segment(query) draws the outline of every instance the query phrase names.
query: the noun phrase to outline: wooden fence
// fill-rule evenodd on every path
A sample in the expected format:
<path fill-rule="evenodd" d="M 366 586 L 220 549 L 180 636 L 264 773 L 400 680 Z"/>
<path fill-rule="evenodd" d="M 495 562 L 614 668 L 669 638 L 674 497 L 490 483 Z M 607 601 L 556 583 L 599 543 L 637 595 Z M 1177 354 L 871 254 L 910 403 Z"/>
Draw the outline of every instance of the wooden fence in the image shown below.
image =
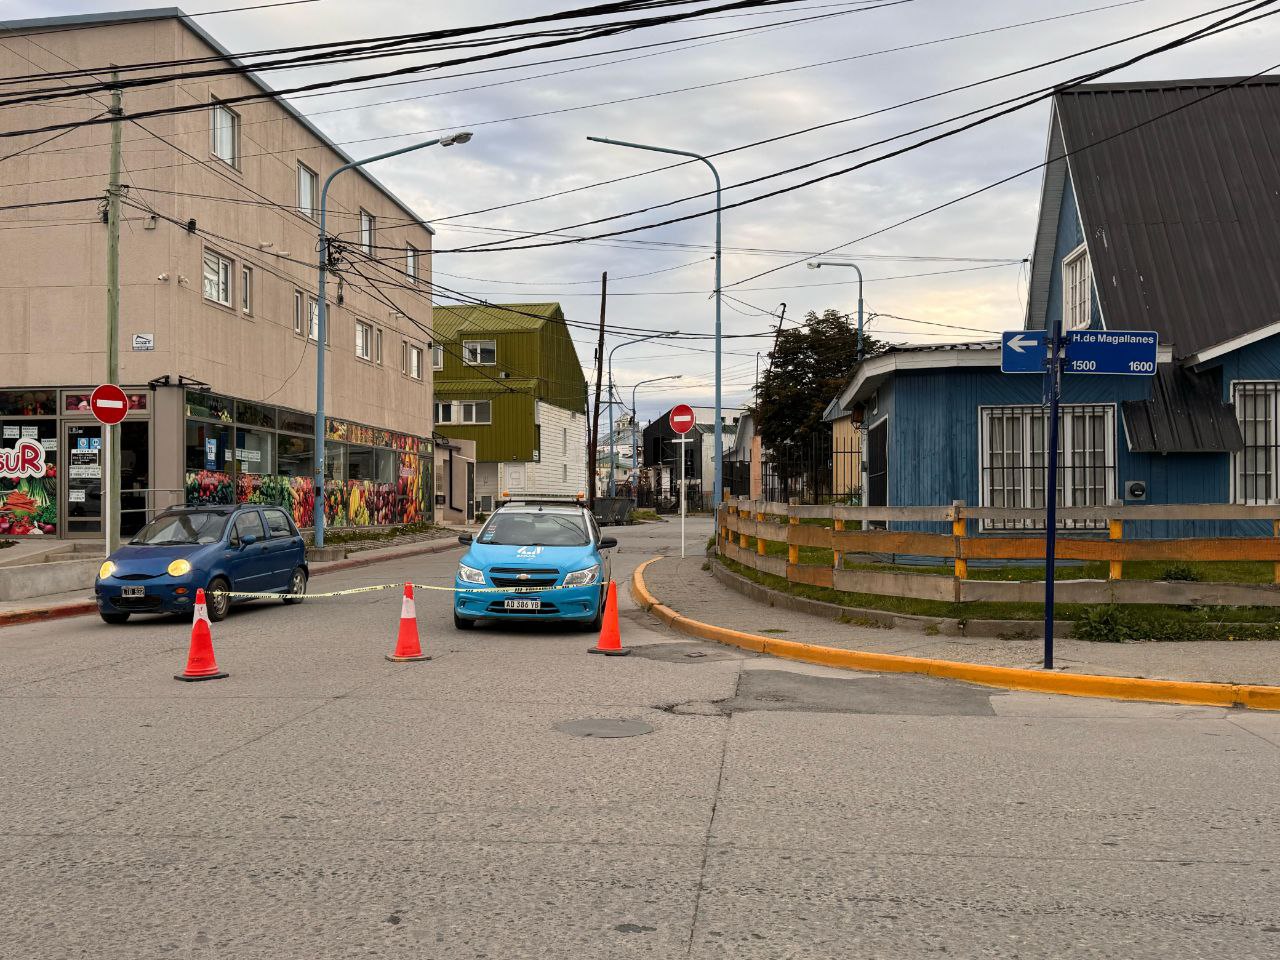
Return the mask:
<path fill-rule="evenodd" d="M 718 517 L 718 546 L 722 555 L 757 570 L 803 584 L 857 593 L 877 594 L 953 602 L 1043 602 L 1044 581 L 998 581 L 969 579 L 969 561 L 1034 561 L 1045 556 L 1043 533 L 970 535 L 970 521 L 1025 522 L 1043 520 L 1043 510 L 974 507 L 958 502 L 946 507 L 864 507 L 833 505 L 801 505 L 738 499 L 725 502 Z M 1060 560 L 1108 562 L 1108 579 L 1058 580 L 1056 597 L 1060 603 L 1115 603 L 1205 606 L 1280 606 L 1280 505 L 1118 505 L 1102 508 L 1059 508 L 1061 521 L 1103 521 L 1107 537 L 1057 534 L 1055 555 Z M 1123 580 L 1123 564 L 1129 561 L 1260 561 L 1274 563 L 1274 584 Z M 1124 539 L 1125 523 L 1170 520 L 1270 521 L 1273 536 L 1163 539 Z M 869 569 L 844 569 L 846 556 L 872 554 L 936 558 L 952 568 L 952 576 Z M 950 523 L 951 534 L 872 529 L 870 525 L 891 522 Z M 833 551 L 831 564 L 801 563 L 803 546 Z M 769 555 L 767 543 L 786 543 L 787 557 Z M 830 526 L 801 521 L 830 520 Z"/>

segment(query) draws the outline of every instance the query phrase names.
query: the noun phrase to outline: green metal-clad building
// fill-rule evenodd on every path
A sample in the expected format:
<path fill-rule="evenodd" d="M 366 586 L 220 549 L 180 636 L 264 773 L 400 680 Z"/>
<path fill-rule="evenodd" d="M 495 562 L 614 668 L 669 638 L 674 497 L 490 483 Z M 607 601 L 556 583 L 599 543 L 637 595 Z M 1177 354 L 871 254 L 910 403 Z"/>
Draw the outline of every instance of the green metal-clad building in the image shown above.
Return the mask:
<path fill-rule="evenodd" d="M 476 508 L 483 511 L 492 509 L 492 500 L 501 493 L 575 494 L 586 491 L 587 383 L 559 303 L 533 303 L 484 306 L 436 307 L 433 311 L 434 344 L 432 353 L 436 431 L 444 436 L 476 441 Z"/>

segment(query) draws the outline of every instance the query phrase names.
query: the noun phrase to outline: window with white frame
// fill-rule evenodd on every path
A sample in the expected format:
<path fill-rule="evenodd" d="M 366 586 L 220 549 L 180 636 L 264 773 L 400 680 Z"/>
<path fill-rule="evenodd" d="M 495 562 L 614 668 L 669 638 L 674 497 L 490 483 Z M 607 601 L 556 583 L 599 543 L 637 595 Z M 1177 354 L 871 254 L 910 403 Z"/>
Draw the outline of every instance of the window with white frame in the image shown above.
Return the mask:
<path fill-rule="evenodd" d="M 416 284 L 419 278 L 419 251 L 411 244 L 406 244 L 406 273 L 410 282 Z"/>
<path fill-rule="evenodd" d="M 1233 383 L 1233 400 L 1244 443 L 1243 449 L 1233 455 L 1233 502 L 1243 504 L 1266 504 L 1280 502 L 1280 380 Z"/>
<path fill-rule="evenodd" d="M 360 246 L 365 253 L 372 255 L 376 236 L 376 219 L 374 215 L 361 208 L 360 213 Z"/>
<path fill-rule="evenodd" d="M 313 341 L 317 341 L 319 334 L 319 308 L 317 299 L 313 297 L 307 296 L 307 322 L 308 338 Z M 327 328 L 326 330 L 326 345 L 329 338 Z M 330 324 L 326 323 L 326 327 Z"/>
<path fill-rule="evenodd" d="M 1083 244 L 1063 259 L 1062 277 L 1063 281 L 1063 329 L 1085 329 L 1091 324 L 1091 270 L 1087 247 Z"/>
<path fill-rule="evenodd" d="M 297 204 L 299 212 L 309 218 L 316 219 L 318 212 L 318 174 L 300 161 L 297 166 Z"/>
<path fill-rule="evenodd" d="M 1045 408 L 1036 406 L 981 407 L 980 429 L 981 475 L 980 494 L 983 507 L 1042 510 L 1046 505 L 1047 443 L 1048 426 Z M 1114 498 L 1116 487 L 1115 405 L 1064 404 L 1060 409 L 1058 484 L 1057 504 L 1061 507 L 1105 506 Z M 983 521 L 984 529 L 1043 528 L 1043 521 L 1017 519 Z M 1104 526 L 1103 521 L 1059 521 L 1059 527 L 1096 528 Z"/>
<path fill-rule="evenodd" d="M 211 107 L 211 151 L 214 156 L 237 169 L 240 161 L 240 115 L 224 104 L 214 101 Z"/>
<path fill-rule="evenodd" d="M 423 371 L 422 367 L 423 355 L 422 348 L 406 342 L 403 346 L 402 357 L 402 371 L 410 377 L 419 380 L 423 379 Z"/>
<path fill-rule="evenodd" d="M 355 329 L 355 352 L 357 357 L 366 360 L 373 360 L 373 327 L 369 324 L 357 320 L 354 325 Z"/>
<path fill-rule="evenodd" d="M 444 364 L 444 347 L 440 344 L 432 344 L 431 348 L 432 362 L 432 370 L 439 371 L 443 370 Z"/>
<path fill-rule="evenodd" d="M 300 291 L 295 291 L 294 306 L 294 315 L 293 326 L 295 334 L 302 335 L 303 327 L 305 308 L 305 294 Z"/>
<path fill-rule="evenodd" d="M 232 261 L 212 251 L 206 250 L 203 256 L 203 281 L 202 286 L 204 298 L 228 307 L 232 305 L 231 281 L 233 266 Z"/>
<path fill-rule="evenodd" d="M 491 366 L 496 365 L 496 341 L 490 340 L 482 341 L 463 341 L 463 362 L 470 366 Z"/>
<path fill-rule="evenodd" d="M 380 365 L 383 363 L 383 330 L 377 327 L 374 334 L 374 362 Z"/>
<path fill-rule="evenodd" d="M 242 312 L 249 317 L 253 315 L 253 269 L 248 265 L 242 264 L 241 270 L 240 299 Z"/>

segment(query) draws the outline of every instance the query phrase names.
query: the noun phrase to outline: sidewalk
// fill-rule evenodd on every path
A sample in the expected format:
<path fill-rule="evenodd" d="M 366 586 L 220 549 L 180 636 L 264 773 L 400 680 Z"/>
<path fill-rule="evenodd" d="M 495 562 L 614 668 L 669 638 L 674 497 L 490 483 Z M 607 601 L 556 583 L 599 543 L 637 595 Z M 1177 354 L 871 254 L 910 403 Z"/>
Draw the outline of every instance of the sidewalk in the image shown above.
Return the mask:
<path fill-rule="evenodd" d="M 762 636 L 852 650 L 1010 667 L 1040 668 L 1043 641 L 931 636 L 921 632 L 842 623 L 758 603 L 724 585 L 703 569 L 703 557 L 685 559 L 663 558 L 646 569 L 644 580 L 657 601 L 692 619 Z M 1213 641 L 1178 643 L 1105 644 L 1058 638 L 1055 642 L 1055 663 L 1064 672 L 1140 678 L 1254 684 L 1280 684 L 1280 641 Z"/>
<path fill-rule="evenodd" d="M 466 528 L 451 529 L 448 536 L 425 539 L 418 535 L 395 539 L 388 545 L 344 545 L 352 553 L 345 560 L 310 563 L 311 577 L 416 555 L 444 552 L 452 548 L 460 548 L 456 536 Z M 38 619 L 48 619 L 97 613 L 91 583 L 83 590 L 0 602 L 0 626 Z"/>

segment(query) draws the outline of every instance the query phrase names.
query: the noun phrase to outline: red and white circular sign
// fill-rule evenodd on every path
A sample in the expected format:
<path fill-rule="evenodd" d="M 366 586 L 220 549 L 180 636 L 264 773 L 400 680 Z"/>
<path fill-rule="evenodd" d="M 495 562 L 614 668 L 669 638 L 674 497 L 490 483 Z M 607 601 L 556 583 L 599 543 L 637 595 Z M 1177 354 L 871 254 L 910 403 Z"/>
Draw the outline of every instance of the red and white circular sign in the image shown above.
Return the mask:
<path fill-rule="evenodd" d="M 93 391 L 90 398 L 90 409 L 97 420 L 106 425 L 112 425 L 120 423 L 125 417 L 128 411 L 128 398 L 121 388 L 113 384 L 101 384 Z"/>
<path fill-rule="evenodd" d="M 678 435 L 684 435 L 693 429 L 695 422 L 694 412 L 688 404 L 680 404 L 671 409 L 669 416 L 669 424 Z"/>

